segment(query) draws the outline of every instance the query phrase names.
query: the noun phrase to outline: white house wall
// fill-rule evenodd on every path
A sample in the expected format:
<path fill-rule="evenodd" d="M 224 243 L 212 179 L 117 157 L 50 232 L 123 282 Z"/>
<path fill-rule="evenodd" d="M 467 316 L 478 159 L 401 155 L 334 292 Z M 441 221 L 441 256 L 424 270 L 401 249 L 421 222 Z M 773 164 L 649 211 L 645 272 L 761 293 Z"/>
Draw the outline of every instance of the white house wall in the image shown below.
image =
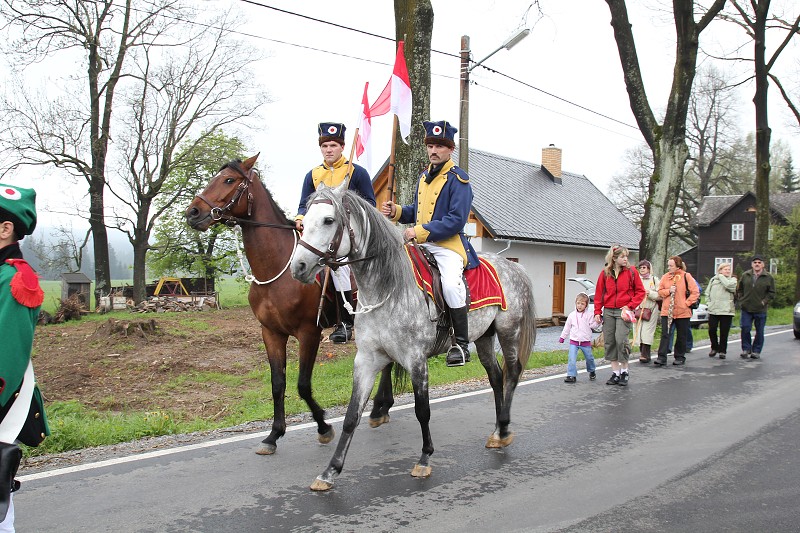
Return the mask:
<path fill-rule="evenodd" d="M 573 277 L 584 277 L 596 282 L 604 263 L 607 250 L 587 247 L 553 245 L 520 241 L 510 241 L 510 248 L 506 249 L 509 245 L 509 241 L 472 237 L 471 242 L 477 252 L 498 253 L 504 250 L 501 255 L 508 258 L 516 258 L 525 269 L 533 283 L 535 300 L 538 319 L 552 316 L 553 292 L 553 262 L 564 262 L 566 266 L 566 279 Z M 573 310 L 575 297 L 584 290 L 577 282 L 565 281 L 564 310 L 566 315 Z M 586 274 L 577 274 L 577 262 L 587 262 Z M 633 255 L 630 264 L 634 263 Z"/>

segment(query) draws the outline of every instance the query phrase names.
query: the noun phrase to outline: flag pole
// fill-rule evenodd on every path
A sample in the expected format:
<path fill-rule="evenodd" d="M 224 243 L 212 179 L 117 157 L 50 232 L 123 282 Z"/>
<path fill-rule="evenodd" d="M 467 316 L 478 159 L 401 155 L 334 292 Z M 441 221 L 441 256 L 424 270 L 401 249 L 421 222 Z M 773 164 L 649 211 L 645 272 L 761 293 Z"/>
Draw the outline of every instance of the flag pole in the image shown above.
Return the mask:
<path fill-rule="evenodd" d="M 394 204 L 396 199 L 395 180 L 396 142 L 397 133 L 399 126 L 398 116 L 394 113 L 391 142 L 391 146 L 389 164 L 388 189 L 390 192 L 390 201 Z"/>
<path fill-rule="evenodd" d="M 351 174 L 353 167 L 353 158 L 355 154 L 356 144 L 358 137 L 360 127 L 356 127 L 353 138 L 353 142 L 351 148 L 350 156 L 349 157 L 347 170 L 345 178 L 347 184 L 345 188 L 346 190 L 349 189 Z"/>

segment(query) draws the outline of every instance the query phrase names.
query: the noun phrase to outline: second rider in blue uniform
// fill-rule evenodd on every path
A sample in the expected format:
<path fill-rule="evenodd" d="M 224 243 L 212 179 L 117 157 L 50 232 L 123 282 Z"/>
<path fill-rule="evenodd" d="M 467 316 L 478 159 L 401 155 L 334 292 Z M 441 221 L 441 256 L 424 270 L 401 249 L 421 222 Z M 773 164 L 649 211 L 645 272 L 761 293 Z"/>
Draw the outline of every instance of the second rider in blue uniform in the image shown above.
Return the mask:
<path fill-rule="evenodd" d="M 383 202 L 381 212 L 395 222 L 415 224 L 404 231 L 405 240 L 415 240 L 434 254 L 439 267 L 445 300 L 451 311 L 455 341 L 449 350 L 446 359 L 448 366 L 461 366 L 469 362 L 468 305 L 466 301 L 466 288 L 463 281 L 463 270 L 478 266 L 478 257 L 463 233 L 463 229 L 468 220 L 473 196 L 467 173 L 455 165 L 450 157 L 455 147 L 454 137 L 457 130 L 446 121 L 431 122 L 425 121 L 424 125 L 426 130 L 425 142 L 430 164 L 421 174 L 418 182 L 414 203 L 400 207 L 391 202 Z"/>

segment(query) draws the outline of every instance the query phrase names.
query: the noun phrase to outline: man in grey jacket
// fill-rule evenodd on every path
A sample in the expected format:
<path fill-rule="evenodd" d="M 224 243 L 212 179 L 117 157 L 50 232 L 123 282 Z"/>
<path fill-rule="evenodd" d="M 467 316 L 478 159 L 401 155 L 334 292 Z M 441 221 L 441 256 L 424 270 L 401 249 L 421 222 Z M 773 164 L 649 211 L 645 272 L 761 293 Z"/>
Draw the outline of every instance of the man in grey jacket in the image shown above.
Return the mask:
<path fill-rule="evenodd" d="M 764 270 L 765 262 L 763 255 L 755 254 L 751 260 L 752 269 L 744 272 L 737 286 L 737 294 L 741 307 L 741 344 L 742 352 L 739 356 L 744 359 L 748 358 L 759 359 L 764 343 L 764 331 L 769 303 L 775 296 L 775 282 L 773 276 Z M 755 328 L 755 338 L 751 341 L 751 328 L 754 324 Z"/>

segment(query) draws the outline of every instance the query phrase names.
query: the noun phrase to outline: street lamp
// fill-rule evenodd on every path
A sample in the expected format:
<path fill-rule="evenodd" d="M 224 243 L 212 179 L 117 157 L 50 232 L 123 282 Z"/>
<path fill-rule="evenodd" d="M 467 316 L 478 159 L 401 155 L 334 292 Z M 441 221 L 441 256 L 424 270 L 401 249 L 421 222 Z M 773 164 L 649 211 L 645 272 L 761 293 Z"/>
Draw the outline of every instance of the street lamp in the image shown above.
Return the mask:
<path fill-rule="evenodd" d="M 508 39 L 500 46 L 476 63 L 470 65 L 470 37 L 465 35 L 461 37 L 461 52 L 460 57 L 461 61 L 460 78 L 460 111 L 459 134 L 459 166 L 466 172 L 468 172 L 469 147 L 468 142 L 469 104 L 469 73 L 496 53 L 502 49 L 510 50 L 530 33 L 529 29 L 525 28 L 520 30 Z"/>

